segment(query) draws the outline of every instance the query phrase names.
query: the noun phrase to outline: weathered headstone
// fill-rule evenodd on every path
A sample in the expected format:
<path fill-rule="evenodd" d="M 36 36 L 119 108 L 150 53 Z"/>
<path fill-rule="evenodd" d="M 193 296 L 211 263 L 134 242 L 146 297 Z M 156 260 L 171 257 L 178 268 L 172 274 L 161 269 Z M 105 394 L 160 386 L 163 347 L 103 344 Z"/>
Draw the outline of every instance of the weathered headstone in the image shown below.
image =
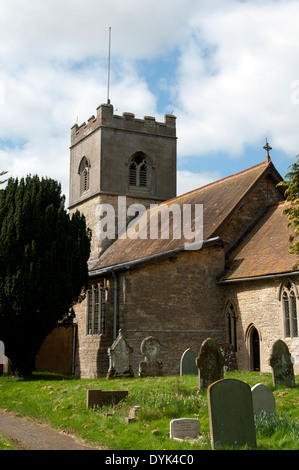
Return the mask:
<path fill-rule="evenodd" d="M 133 352 L 133 349 L 128 343 L 123 336 L 120 329 L 118 336 L 110 348 L 108 348 L 109 364 L 109 368 L 107 378 L 124 377 L 133 377 L 134 373 L 130 361 L 130 357 Z"/>
<path fill-rule="evenodd" d="M 5 356 L 5 349 L 3 341 L 0 340 L 0 376 L 3 375 L 4 368 Z"/>
<path fill-rule="evenodd" d="M 268 387 L 260 383 L 255 385 L 251 388 L 253 408 L 254 412 L 257 416 L 264 412 L 270 415 L 276 415 L 276 407 L 275 398 L 272 392 Z"/>
<path fill-rule="evenodd" d="M 196 364 L 199 370 L 198 372 L 199 376 L 199 390 L 205 390 L 214 382 L 223 378 L 224 376 L 224 358 L 218 345 L 217 341 L 211 338 L 207 338 L 201 345 L 200 351 L 196 359 Z"/>
<path fill-rule="evenodd" d="M 130 409 L 128 417 L 125 418 L 126 423 L 131 423 L 129 422 L 135 421 L 137 413 L 141 408 L 140 406 L 134 406 L 134 407 Z"/>
<path fill-rule="evenodd" d="M 234 371 L 238 369 L 236 354 L 236 352 L 233 345 L 226 343 L 219 343 L 219 346 L 224 358 L 224 368 L 225 372 L 230 371 Z"/>
<path fill-rule="evenodd" d="M 277 340 L 273 345 L 271 354 L 270 359 L 270 365 L 272 368 L 272 372 L 273 382 L 274 386 L 278 386 L 283 385 L 290 387 L 295 387 L 295 382 L 294 369 L 292 359 L 288 347 L 285 342 L 281 340 Z"/>
<path fill-rule="evenodd" d="M 162 375 L 162 370 L 163 366 L 161 361 L 157 360 L 161 350 L 161 345 L 159 341 L 155 338 L 151 336 L 149 336 L 142 341 L 141 346 L 141 353 L 145 356 L 143 361 L 139 362 L 139 376 L 158 376 Z"/>
<path fill-rule="evenodd" d="M 175 419 L 170 422 L 170 438 L 179 439 L 195 439 L 199 437 L 200 431 L 200 422 L 198 419 L 188 418 L 182 418 L 180 419 Z"/>
<path fill-rule="evenodd" d="M 99 407 L 106 406 L 114 406 L 122 400 L 128 396 L 128 391 L 104 391 L 96 389 L 87 390 L 87 408 Z"/>
<path fill-rule="evenodd" d="M 181 357 L 180 364 L 180 375 L 186 375 L 188 374 L 193 375 L 197 375 L 198 373 L 198 369 L 196 365 L 196 359 L 197 355 L 196 354 L 192 349 L 188 348 L 184 352 Z"/>
<path fill-rule="evenodd" d="M 211 440 L 212 448 L 217 449 L 225 447 L 247 446 L 250 448 L 256 448 L 256 439 L 254 417 L 253 411 L 251 389 L 247 383 L 234 379 L 222 379 L 212 384 L 208 389 L 208 400 Z"/>

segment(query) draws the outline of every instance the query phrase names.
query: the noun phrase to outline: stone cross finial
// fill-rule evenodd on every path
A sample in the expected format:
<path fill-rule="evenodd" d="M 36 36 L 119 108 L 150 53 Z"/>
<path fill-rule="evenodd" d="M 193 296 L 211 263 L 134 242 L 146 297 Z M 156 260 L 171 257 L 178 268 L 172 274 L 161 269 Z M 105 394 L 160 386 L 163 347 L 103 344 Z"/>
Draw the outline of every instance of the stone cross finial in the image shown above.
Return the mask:
<path fill-rule="evenodd" d="M 266 140 L 266 144 L 263 148 L 267 151 L 267 156 L 266 160 L 268 164 L 271 162 L 271 158 L 269 152 L 271 149 L 272 151 L 272 148 L 267 141 L 267 138 Z"/>

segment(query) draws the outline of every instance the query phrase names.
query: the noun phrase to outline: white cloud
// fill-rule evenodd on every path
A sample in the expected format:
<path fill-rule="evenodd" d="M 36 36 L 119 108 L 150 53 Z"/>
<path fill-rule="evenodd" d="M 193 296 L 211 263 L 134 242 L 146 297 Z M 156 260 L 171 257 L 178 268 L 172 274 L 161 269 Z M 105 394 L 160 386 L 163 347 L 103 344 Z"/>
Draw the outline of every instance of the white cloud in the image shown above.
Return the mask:
<path fill-rule="evenodd" d="M 169 0 L 146 2 L 138 0 L 87 0 L 83 3 L 66 0 L 0 0 L 0 170 L 9 170 L 9 175 L 16 176 L 37 172 L 61 180 L 66 196 L 68 191 L 70 128 L 76 121 L 80 124 L 94 114 L 98 105 L 106 101 L 107 93 L 108 28 L 112 26 L 112 44 L 110 98 L 118 115 L 127 110 L 141 118 L 145 115 L 154 115 L 159 121 L 157 90 L 149 87 L 150 73 L 146 76 L 146 69 L 137 67 L 141 59 L 166 59 L 174 52 L 179 60 L 170 81 L 161 76 L 160 86 L 170 93 L 174 104 L 173 111 L 177 118 L 178 153 L 180 157 L 205 155 L 210 152 L 225 152 L 234 156 L 240 155 L 245 146 L 259 144 L 267 137 L 274 148 L 282 149 L 291 154 L 298 154 L 298 130 L 299 104 L 292 101 L 292 84 L 299 79 L 298 58 L 299 31 L 297 25 L 299 3 L 292 0 L 252 0 L 248 1 L 228 0 Z M 203 173 L 178 172 L 180 194 L 222 176 L 219 171 Z"/>
<path fill-rule="evenodd" d="M 26 61 L 31 58 L 42 57 L 52 58 L 56 60 L 64 59 L 81 60 L 89 56 L 106 56 L 108 48 L 108 28 L 112 27 L 112 53 L 126 58 L 151 57 L 157 53 L 164 54 L 176 44 L 180 42 L 186 30 L 185 26 L 190 14 L 198 8 L 197 0 L 169 0 L 145 2 L 138 0 L 86 0 L 82 2 L 67 0 L 19 0 L 0 0 L 1 13 L 0 30 L 0 56 L 8 57 L 14 54 L 21 56 L 20 44 L 27 54 Z"/>
<path fill-rule="evenodd" d="M 199 14 L 192 19 L 192 29 L 188 46 L 182 51 L 177 89 L 178 99 L 176 112 L 179 116 L 178 125 L 181 138 L 179 143 L 181 155 L 198 155 L 213 151 L 222 151 L 237 155 L 241 153 L 245 145 L 249 143 L 254 144 L 268 137 L 276 148 L 293 154 L 298 148 L 298 139 L 294 129 L 298 126 L 299 106 L 294 106 L 291 100 L 291 84 L 298 76 L 298 58 L 299 30 L 296 25 L 299 14 L 299 3 L 294 1 L 269 2 L 247 2 L 234 5 L 233 9 L 213 12 L 203 18 Z"/>

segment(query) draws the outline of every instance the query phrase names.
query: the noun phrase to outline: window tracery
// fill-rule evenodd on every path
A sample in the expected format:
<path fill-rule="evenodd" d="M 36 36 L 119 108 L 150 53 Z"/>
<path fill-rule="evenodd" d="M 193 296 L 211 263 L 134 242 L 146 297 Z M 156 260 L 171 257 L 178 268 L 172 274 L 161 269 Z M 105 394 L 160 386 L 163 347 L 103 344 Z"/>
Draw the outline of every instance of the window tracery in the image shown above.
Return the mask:
<path fill-rule="evenodd" d="M 131 162 L 129 166 L 129 185 L 141 188 L 146 188 L 148 185 L 148 167 L 146 157 L 142 152 L 138 152 L 134 157 Z"/>
<path fill-rule="evenodd" d="M 89 190 L 90 176 L 90 166 L 86 157 L 84 156 L 81 160 L 78 171 L 80 178 L 80 195 Z"/>
<path fill-rule="evenodd" d="M 289 279 L 284 285 L 282 289 L 282 301 L 284 320 L 284 331 L 285 337 L 298 337 L 298 323 L 297 306 L 297 302 L 295 290 L 293 283 Z"/>

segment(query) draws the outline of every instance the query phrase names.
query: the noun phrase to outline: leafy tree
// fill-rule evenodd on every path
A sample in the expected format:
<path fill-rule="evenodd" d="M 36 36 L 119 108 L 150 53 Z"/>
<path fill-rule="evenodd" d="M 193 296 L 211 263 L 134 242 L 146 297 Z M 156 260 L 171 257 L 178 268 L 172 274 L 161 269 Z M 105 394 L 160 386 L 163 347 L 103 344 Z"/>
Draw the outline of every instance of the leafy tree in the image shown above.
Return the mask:
<path fill-rule="evenodd" d="M 12 370 L 22 376 L 29 376 L 34 369 L 35 357 L 47 335 L 59 324 L 66 324 L 72 320 L 72 307 L 78 300 L 83 288 L 87 286 L 88 273 L 87 262 L 90 252 L 90 234 L 86 227 L 84 216 L 77 211 L 70 217 L 64 207 L 65 199 L 61 194 L 61 185 L 52 179 L 27 176 L 20 180 L 10 178 L 4 190 L 0 191 L 0 339 L 5 343 L 5 352 L 11 362 Z"/>
<path fill-rule="evenodd" d="M 286 174 L 283 181 L 279 183 L 279 185 L 285 187 L 285 195 L 286 199 L 289 203 L 284 211 L 284 212 L 288 217 L 289 221 L 288 226 L 293 227 L 294 231 L 290 237 L 290 244 L 291 242 L 290 251 L 292 253 L 299 257 L 299 241 L 294 241 L 299 234 L 299 155 L 297 155 L 296 162 L 289 166 L 290 171 Z M 294 269 L 297 269 L 299 265 L 299 261 L 295 264 Z"/>

